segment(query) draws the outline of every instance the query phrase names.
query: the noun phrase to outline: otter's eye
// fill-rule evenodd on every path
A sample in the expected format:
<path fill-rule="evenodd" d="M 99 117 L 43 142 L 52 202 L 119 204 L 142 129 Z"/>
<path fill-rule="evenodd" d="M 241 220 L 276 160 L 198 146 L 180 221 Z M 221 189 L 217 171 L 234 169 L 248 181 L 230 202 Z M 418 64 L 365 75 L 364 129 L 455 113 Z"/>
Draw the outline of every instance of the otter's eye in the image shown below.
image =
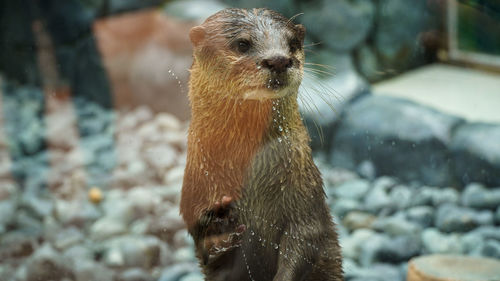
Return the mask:
<path fill-rule="evenodd" d="M 300 41 L 298 39 L 294 38 L 295 39 L 292 39 L 289 43 L 290 52 L 293 53 L 294 53 L 298 50 L 300 50 L 302 46 Z"/>
<path fill-rule="evenodd" d="M 251 46 L 251 44 L 248 40 L 244 39 L 243 39 L 236 41 L 236 47 L 238 51 L 238 52 L 242 53 L 246 53 L 250 50 Z"/>

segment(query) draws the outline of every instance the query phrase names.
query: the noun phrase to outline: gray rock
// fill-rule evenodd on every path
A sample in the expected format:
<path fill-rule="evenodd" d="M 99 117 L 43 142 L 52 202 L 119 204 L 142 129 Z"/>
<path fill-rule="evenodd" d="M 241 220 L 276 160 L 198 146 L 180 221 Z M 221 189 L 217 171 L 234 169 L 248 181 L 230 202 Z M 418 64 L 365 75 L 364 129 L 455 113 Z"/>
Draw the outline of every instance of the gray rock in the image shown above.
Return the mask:
<path fill-rule="evenodd" d="M 418 207 L 413 207 L 407 210 L 406 213 L 406 217 L 408 221 L 413 222 L 419 224 L 422 228 L 426 228 L 432 226 L 434 222 L 434 209 L 430 207 L 426 206 L 416 206 Z"/>
<path fill-rule="evenodd" d="M 188 274 L 182 277 L 181 277 L 179 281 L 201 281 L 205 280 L 202 274 L 198 272 L 192 272 Z"/>
<path fill-rule="evenodd" d="M 49 280 L 62 280 L 67 277 L 70 278 L 73 274 L 67 261 L 62 258 L 60 254 L 53 249 L 49 244 L 45 244 L 37 250 L 28 260 L 26 269 L 28 281 Z"/>
<path fill-rule="evenodd" d="M 38 244 L 38 237 L 29 233 L 23 232 L 17 230 L 15 231 L 10 231 L 2 235 L 0 241 L 0 257 L 5 258 L 23 258 L 28 256 L 32 254 Z"/>
<path fill-rule="evenodd" d="M 348 213 L 343 220 L 343 224 L 346 228 L 350 230 L 354 230 L 364 228 L 371 228 L 373 222 L 374 222 L 376 218 L 374 215 L 367 213 L 354 211 Z"/>
<path fill-rule="evenodd" d="M 340 198 L 342 199 L 332 200 L 330 201 L 334 201 L 330 204 L 333 215 L 339 218 L 339 219 L 343 219 L 346 215 L 348 213 L 354 211 L 360 211 L 363 209 L 361 205 L 358 201 L 350 199 L 346 199 Z"/>
<path fill-rule="evenodd" d="M 458 192 L 455 189 L 451 188 L 447 188 L 439 189 L 435 188 L 433 191 L 432 198 L 432 202 L 433 206 L 439 206 L 446 203 L 457 204 L 458 204 L 460 196 Z"/>
<path fill-rule="evenodd" d="M 70 227 L 65 229 L 64 229 L 59 233 L 58 233 L 54 242 L 54 245 L 57 249 L 62 250 L 66 249 L 78 243 L 82 242 L 84 238 L 84 234 L 78 229 L 75 227 Z"/>
<path fill-rule="evenodd" d="M 342 198 L 346 198 L 356 200 L 363 198 L 370 188 L 370 184 L 367 180 L 361 179 L 356 179 L 347 181 L 331 189 L 333 195 Z"/>
<path fill-rule="evenodd" d="M 500 241 L 489 239 L 490 240 L 486 240 L 482 248 L 481 254 L 484 256 L 493 258 L 498 259 L 500 259 Z"/>
<path fill-rule="evenodd" d="M 103 259 L 104 263 L 109 266 L 139 267 L 142 268 L 149 269 L 153 267 L 165 265 L 171 257 L 170 252 L 165 244 L 155 237 L 151 236 L 120 236 L 122 237 L 112 238 L 102 243 Z"/>
<path fill-rule="evenodd" d="M 169 15 L 174 17 L 183 19 L 187 20 L 196 21 L 200 23 L 213 14 L 227 7 L 226 6 L 217 1 L 208 1 L 192 0 L 187 1 L 173 1 L 168 3 L 165 7 L 165 12 Z"/>
<path fill-rule="evenodd" d="M 17 208 L 17 204 L 15 200 L 4 200 L 0 201 L 0 214 L 2 214 L 0 217 L 0 235 L 4 233 L 6 230 L 6 226 L 13 221 L 15 213 Z"/>
<path fill-rule="evenodd" d="M 116 218 L 103 217 L 92 224 L 90 231 L 91 237 L 96 240 L 101 240 L 105 239 L 122 234 L 125 234 L 128 230 L 127 225 L 123 221 L 115 219 Z"/>
<path fill-rule="evenodd" d="M 121 273 L 118 279 L 118 281 L 152 281 L 153 277 L 142 269 L 140 268 L 131 268 L 126 270 Z"/>
<path fill-rule="evenodd" d="M 464 252 L 463 244 L 460 241 L 460 236 L 457 234 L 451 234 L 447 235 L 434 228 L 428 228 L 423 231 L 421 236 L 423 245 L 426 252 L 434 254 L 438 253 L 441 254 L 460 254 Z"/>
<path fill-rule="evenodd" d="M 173 259 L 177 262 L 183 263 L 184 262 L 194 262 L 196 259 L 195 253 L 193 248 L 189 246 L 188 246 L 177 249 L 173 254 Z"/>
<path fill-rule="evenodd" d="M 374 45 L 379 56 L 385 68 L 389 68 L 400 70 L 404 69 L 419 62 L 418 60 L 421 56 L 421 48 L 417 39 L 415 38 L 419 38 L 419 34 L 428 28 L 429 15 L 428 4 L 424 2 L 420 2 L 416 3 L 410 0 L 381 0 L 378 4 L 377 24 L 374 35 Z"/>
<path fill-rule="evenodd" d="M 384 209 L 396 209 L 396 203 L 391 199 L 389 195 L 389 191 L 387 187 L 381 185 L 377 185 L 376 182 L 373 187 L 367 194 L 364 199 L 364 205 L 367 210 L 374 213 L 377 213 Z"/>
<path fill-rule="evenodd" d="M 35 216 L 39 218 L 42 218 L 46 216 L 50 215 L 53 209 L 53 201 L 49 198 L 44 198 L 44 196 L 39 194 L 34 194 L 31 192 L 25 192 L 21 197 L 20 205 L 28 210 Z"/>
<path fill-rule="evenodd" d="M 161 275 L 158 281 L 176 281 L 180 279 L 181 277 L 186 275 L 192 272 L 196 272 L 199 271 L 198 267 L 196 263 L 178 263 L 168 267 L 162 271 Z"/>
<path fill-rule="evenodd" d="M 375 52 L 372 47 L 368 45 L 363 45 L 357 52 L 358 61 L 356 61 L 360 72 L 368 81 L 372 82 L 382 78 L 381 72 L 382 68 L 378 59 Z"/>
<path fill-rule="evenodd" d="M 354 231 L 353 231 L 352 235 L 344 236 L 346 237 L 341 237 L 340 242 L 343 257 L 346 257 L 353 260 L 358 260 L 360 256 L 361 248 L 364 243 L 369 243 L 374 236 L 378 235 L 373 230 L 367 229 L 359 229 Z"/>
<path fill-rule="evenodd" d="M 462 204 L 466 206 L 476 208 L 483 209 L 494 209 L 500 206 L 500 188 L 491 189 L 491 190 L 487 189 L 480 184 L 474 183 L 470 183 L 472 184 L 467 185 L 465 189 L 462 194 Z"/>
<path fill-rule="evenodd" d="M 475 211 L 471 209 L 467 208 L 460 207 L 450 204 L 446 204 L 440 207 L 439 207 L 437 211 L 435 224 L 439 230 L 446 232 L 463 232 L 468 231 L 478 226 L 483 225 L 488 225 L 493 223 L 493 213 L 490 211 Z"/>
<path fill-rule="evenodd" d="M 457 128 L 451 142 L 450 147 L 455 165 L 454 171 L 456 178 L 466 185 L 472 182 L 480 182 L 490 186 L 500 186 L 500 149 L 498 145 L 500 142 L 500 125 L 476 123 L 468 123 Z"/>
<path fill-rule="evenodd" d="M 361 244 L 359 252 L 359 258 L 358 258 L 360 266 L 366 267 L 371 265 L 377 262 L 378 252 L 386 245 L 386 241 L 390 240 L 389 236 L 382 234 L 371 235 L 370 240 L 369 240 Z"/>
<path fill-rule="evenodd" d="M 441 113 L 426 107 L 401 99 L 389 97 L 368 95 L 360 98 L 346 109 L 345 113 L 336 131 L 331 149 L 331 164 L 350 169 L 355 169 L 362 161 L 372 161 L 377 169 L 377 175 L 391 175 L 408 182 L 412 181 L 439 186 L 451 185 L 453 181 L 447 147 L 449 143 L 452 129 L 462 122 L 461 119 Z"/>
<path fill-rule="evenodd" d="M 316 5 L 308 3 L 306 11 L 301 19 L 307 28 L 309 35 L 314 41 L 323 42 L 326 46 L 331 48 L 336 51 L 346 52 L 351 50 L 363 41 L 367 37 L 368 33 L 372 26 L 375 12 L 375 8 L 372 2 L 368 1 L 324 1 L 318 1 Z"/>
<path fill-rule="evenodd" d="M 485 241 L 481 235 L 472 231 L 470 232 L 465 234 L 461 237 L 460 241 L 463 252 L 469 255 L 481 255 L 481 252 L 484 245 Z"/>
<path fill-rule="evenodd" d="M 411 204 L 413 196 L 412 190 L 406 186 L 402 185 L 398 185 L 393 188 L 390 192 L 389 196 L 399 209 L 404 209 L 408 208 Z"/>
<path fill-rule="evenodd" d="M 405 279 L 401 275 L 399 270 L 396 266 L 388 264 L 375 264 L 368 267 L 361 268 L 357 268 L 357 270 L 351 272 L 345 275 L 346 280 L 350 280 L 355 281 L 353 280 L 364 281 L 389 281 L 387 280 L 396 281 L 402 281 Z"/>
<path fill-rule="evenodd" d="M 394 264 L 396 263 L 405 262 L 412 258 L 412 257 L 417 256 L 421 253 L 422 245 L 419 235 L 411 234 L 410 235 L 398 236 L 391 239 L 385 240 L 382 247 L 376 252 L 376 260 L 380 262 L 385 262 Z"/>
<path fill-rule="evenodd" d="M 372 225 L 373 229 L 380 231 L 383 231 L 391 235 L 408 235 L 417 234 L 421 232 L 421 227 L 417 224 L 410 222 L 406 220 L 403 214 L 399 213 L 393 216 L 382 218 L 378 218 Z"/>
<path fill-rule="evenodd" d="M 311 147 L 318 149 L 329 149 L 325 146 L 331 143 L 331 138 L 334 132 L 334 128 L 342 113 L 348 104 L 362 96 L 369 94 L 369 86 L 365 80 L 358 74 L 354 66 L 350 53 L 331 53 L 321 52 L 311 60 L 325 65 L 335 67 L 335 75 L 317 75 L 314 70 L 305 70 L 304 78 L 299 89 L 299 108 L 303 117 L 311 139 Z M 319 69 L 320 71 L 329 72 L 329 70 Z M 308 68 L 318 68 L 320 67 L 308 66 Z"/>
<path fill-rule="evenodd" d="M 480 226 L 469 233 L 473 233 L 477 234 L 483 238 L 481 239 L 494 239 L 500 241 L 500 226 Z"/>
<path fill-rule="evenodd" d="M 88 260 L 84 259 L 80 260 L 74 261 L 73 266 L 73 270 L 77 281 L 111 281 L 115 280 L 116 275 L 114 271 L 110 269 L 103 265 L 99 262 L 95 262 L 92 260 Z"/>
<path fill-rule="evenodd" d="M 500 225 L 500 206 L 499 206 L 496 211 L 495 216 L 496 223 Z"/>

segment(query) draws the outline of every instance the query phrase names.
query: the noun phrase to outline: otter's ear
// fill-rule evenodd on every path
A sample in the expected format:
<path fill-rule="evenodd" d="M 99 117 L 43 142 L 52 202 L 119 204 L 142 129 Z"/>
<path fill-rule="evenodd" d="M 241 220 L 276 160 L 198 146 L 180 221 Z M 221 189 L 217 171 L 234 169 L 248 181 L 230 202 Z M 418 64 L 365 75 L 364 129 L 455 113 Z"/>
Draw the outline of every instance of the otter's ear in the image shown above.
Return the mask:
<path fill-rule="evenodd" d="M 297 34 L 298 39 L 303 42 L 305 35 L 306 30 L 304 26 L 301 24 L 296 24 L 295 27 Z"/>
<path fill-rule="evenodd" d="M 191 29 L 189 33 L 190 39 L 194 47 L 196 47 L 198 46 L 204 41 L 206 33 L 204 27 L 202 26 L 196 26 L 192 28 Z"/>

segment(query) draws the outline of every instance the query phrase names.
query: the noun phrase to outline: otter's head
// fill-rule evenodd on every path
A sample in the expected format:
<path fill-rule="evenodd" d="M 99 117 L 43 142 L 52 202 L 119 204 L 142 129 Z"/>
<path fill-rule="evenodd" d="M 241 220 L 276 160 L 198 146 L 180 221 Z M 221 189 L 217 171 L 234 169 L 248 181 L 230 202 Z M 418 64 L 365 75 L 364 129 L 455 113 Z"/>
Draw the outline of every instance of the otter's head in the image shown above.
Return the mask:
<path fill-rule="evenodd" d="M 242 9 L 225 9 L 211 16 L 202 25 L 191 28 L 190 37 L 194 47 L 194 61 L 191 80 L 199 79 L 202 75 L 204 81 L 191 82 L 200 84 L 207 92 L 220 97 L 230 97 L 248 99 L 262 99 L 277 98 L 297 93 L 303 74 L 304 53 L 303 44 L 305 29 L 302 25 L 295 25 L 288 19 L 273 11 L 265 9 L 246 10 Z"/>

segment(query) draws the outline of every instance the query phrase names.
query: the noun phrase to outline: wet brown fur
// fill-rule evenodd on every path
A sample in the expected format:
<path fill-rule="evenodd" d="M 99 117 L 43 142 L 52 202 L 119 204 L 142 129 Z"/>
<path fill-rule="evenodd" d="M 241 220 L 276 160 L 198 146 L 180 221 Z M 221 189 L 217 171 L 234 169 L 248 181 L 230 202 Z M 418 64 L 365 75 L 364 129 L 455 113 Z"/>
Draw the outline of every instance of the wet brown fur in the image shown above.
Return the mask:
<path fill-rule="evenodd" d="M 258 89 L 266 90 L 267 73 L 257 68 L 259 55 L 243 56 L 236 53 L 230 46 L 232 38 L 246 36 L 258 42 L 259 38 L 253 38 L 256 29 L 261 30 L 264 37 L 274 36 L 267 32 L 270 25 L 292 36 L 298 36 L 302 42 L 304 29 L 273 11 L 262 9 L 245 10 L 237 9 L 226 9 L 208 18 L 202 26 L 193 28 L 190 35 L 194 45 L 194 61 L 191 71 L 189 98 L 191 103 L 192 115 L 188 139 L 188 156 L 184 179 L 180 209 L 189 231 L 195 240 L 196 250 L 207 280 L 342 280 L 341 255 L 333 222 L 326 203 L 320 174 L 311 157 L 310 140 L 299 114 L 297 100 L 298 87 L 302 77 L 304 57 L 303 49 L 293 54 L 293 68 L 289 72 L 289 93 L 278 98 L 246 99 L 245 93 Z M 239 225 L 244 225 L 245 229 L 240 242 L 234 248 L 206 257 L 206 241 L 214 236 L 214 221 L 211 212 L 224 195 L 231 197 L 234 203 L 230 211 L 231 221 L 225 221 L 222 230 L 215 230 L 215 234 L 223 236 Z"/>

